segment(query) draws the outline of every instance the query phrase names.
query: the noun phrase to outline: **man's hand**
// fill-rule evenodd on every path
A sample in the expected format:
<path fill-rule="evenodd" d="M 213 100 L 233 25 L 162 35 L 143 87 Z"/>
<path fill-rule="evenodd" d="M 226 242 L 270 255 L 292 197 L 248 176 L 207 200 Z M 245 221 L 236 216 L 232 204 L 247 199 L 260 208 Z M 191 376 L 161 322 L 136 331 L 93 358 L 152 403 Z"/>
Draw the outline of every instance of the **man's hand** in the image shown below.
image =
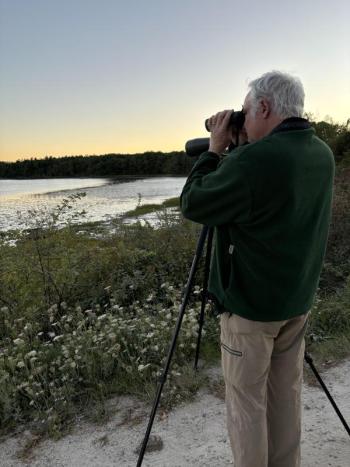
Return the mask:
<path fill-rule="evenodd" d="M 209 118 L 208 124 L 211 134 L 210 138 L 209 151 L 220 154 L 228 147 L 232 139 L 232 129 L 229 125 L 230 118 L 233 110 L 225 110 L 216 114 Z"/>

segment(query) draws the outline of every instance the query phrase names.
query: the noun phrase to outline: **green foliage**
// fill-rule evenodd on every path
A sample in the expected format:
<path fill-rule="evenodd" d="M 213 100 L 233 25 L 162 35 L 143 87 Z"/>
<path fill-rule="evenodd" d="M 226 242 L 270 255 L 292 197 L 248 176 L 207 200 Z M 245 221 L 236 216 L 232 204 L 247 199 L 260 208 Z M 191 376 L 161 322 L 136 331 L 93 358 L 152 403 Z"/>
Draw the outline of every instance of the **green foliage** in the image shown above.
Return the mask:
<path fill-rule="evenodd" d="M 139 202 L 139 204 L 134 210 L 128 211 L 123 214 L 123 217 L 135 217 L 150 213 L 157 211 L 162 210 L 165 208 L 175 207 L 179 207 L 179 197 L 174 197 L 176 198 L 171 198 L 166 200 L 161 204 L 147 204 L 141 205 Z"/>
<path fill-rule="evenodd" d="M 348 276 L 344 287 L 323 299 L 317 298 L 311 313 L 307 333 L 306 339 L 308 350 L 315 353 L 321 361 L 328 361 L 332 359 L 344 358 L 350 354 L 350 276 Z"/>
<path fill-rule="evenodd" d="M 179 197 L 176 197 L 165 200 L 162 204 L 162 206 L 167 207 L 179 207 L 180 205 L 180 199 Z"/>
<path fill-rule="evenodd" d="M 350 273 L 350 244 L 349 240 L 350 236 L 350 168 L 345 168 L 337 167 L 335 181 L 332 210 L 332 216 L 326 254 L 323 270 L 321 275 L 320 284 L 322 296 L 328 295 L 335 292 L 339 288 L 343 286 Z"/>
<path fill-rule="evenodd" d="M 317 136 L 327 143 L 330 147 L 334 153 L 336 162 L 344 164 L 347 157 L 347 152 L 350 151 L 350 120 L 349 118 L 345 124 L 335 123 L 330 117 L 327 121 L 323 121 L 315 122 L 312 114 L 306 114 L 305 118 L 308 118 L 315 129 Z"/>
<path fill-rule="evenodd" d="M 25 160 L 19 160 L 13 163 L 0 162 L 0 178 L 38 178 L 61 177 L 75 177 L 88 176 L 92 177 L 101 176 L 114 177 L 140 175 L 184 175 L 188 174 L 192 167 L 194 162 L 193 158 L 188 157 L 183 151 L 174 151 L 170 153 L 154 152 L 148 152 L 141 154 L 110 154 L 95 156 L 66 156 L 54 158 L 50 156 L 40 159 L 33 158 Z"/>
<path fill-rule="evenodd" d="M 148 291 L 164 282 L 164 278 L 175 283 L 182 282 L 189 267 L 200 226 L 183 220 L 174 222 L 164 211 L 161 222 L 170 228 L 156 229 L 149 224 L 143 225 L 139 222 L 133 225 L 123 225 L 120 220 L 115 220 L 113 226 L 116 230 L 116 234 L 106 234 L 101 238 L 95 234 L 95 228 L 92 232 L 74 223 L 75 212 L 72 208 L 79 198 L 75 197 L 64 201 L 52 213 L 32 212 L 28 215 L 35 223 L 32 229 L 7 236 L 3 235 L 0 259 L 0 305 L 8 306 L 14 314 L 26 317 L 28 314 L 36 319 L 41 319 L 41 313 L 53 304 L 64 302 L 74 307 L 77 303 L 86 308 L 97 303 L 103 304 L 106 299 L 104 288 L 107 282 L 117 291 L 120 304 L 129 304 L 131 300 L 144 299 Z M 71 218 L 67 218 L 67 211 L 72 212 Z M 59 228 L 65 220 L 67 226 Z M 9 239 L 16 242 L 14 247 Z"/>

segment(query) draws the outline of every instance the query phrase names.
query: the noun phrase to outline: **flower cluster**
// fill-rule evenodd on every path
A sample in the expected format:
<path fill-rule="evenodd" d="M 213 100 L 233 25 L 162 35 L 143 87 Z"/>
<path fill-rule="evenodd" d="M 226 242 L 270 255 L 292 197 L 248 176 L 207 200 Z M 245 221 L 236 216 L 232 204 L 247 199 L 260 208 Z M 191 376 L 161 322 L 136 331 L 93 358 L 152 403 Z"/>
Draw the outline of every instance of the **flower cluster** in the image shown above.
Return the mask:
<path fill-rule="evenodd" d="M 166 282 L 161 287 L 164 300 L 156 301 L 157 292 L 152 292 L 144 302 L 135 301 L 128 308 L 117 304 L 112 291 L 106 288 L 110 295 L 109 306 L 96 305 L 89 309 L 84 310 L 79 307 L 71 308 L 64 303 L 50 307 L 43 322 L 49 322 L 49 329 L 41 329 L 41 323 L 25 323 L 23 319 L 15 320 L 13 338 L 4 339 L 3 346 L 0 351 L 0 394 L 6 394 L 6 401 L 0 398 L 0 414 L 3 420 L 14 418 L 22 419 L 25 414 L 31 419 L 56 426 L 66 415 L 69 408 L 75 401 L 83 398 L 92 392 L 102 392 L 113 382 L 115 387 L 123 387 L 122 381 L 131 377 L 141 389 L 146 382 L 156 385 L 161 374 L 167 357 L 178 318 L 181 301 L 181 292 Z M 199 326 L 198 322 L 200 302 L 185 311 L 170 370 L 164 390 L 173 397 L 179 390 L 176 383 L 181 376 L 182 370 L 193 358 Z"/>

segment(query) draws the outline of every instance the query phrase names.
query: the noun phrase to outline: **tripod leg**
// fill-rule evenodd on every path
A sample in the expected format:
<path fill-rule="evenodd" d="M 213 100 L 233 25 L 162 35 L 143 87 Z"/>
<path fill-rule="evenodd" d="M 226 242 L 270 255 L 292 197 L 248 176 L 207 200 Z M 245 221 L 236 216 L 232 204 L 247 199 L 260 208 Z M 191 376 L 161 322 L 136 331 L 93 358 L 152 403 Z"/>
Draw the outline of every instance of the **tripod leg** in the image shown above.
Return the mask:
<path fill-rule="evenodd" d="M 154 402 L 149 421 L 146 432 L 140 452 L 137 464 L 137 467 L 141 466 L 155 416 L 156 411 L 159 404 L 161 393 L 166 380 L 167 374 L 169 369 L 172 356 L 175 348 L 177 337 L 179 333 L 185 309 L 187 305 L 192 287 L 195 273 L 200 259 L 202 255 L 203 250 L 208 231 L 208 226 L 203 226 L 197 245 L 196 252 L 192 264 L 188 280 L 186 286 L 183 301 L 180 307 L 180 311 L 172 341 L 167 358 L 165 368 L 161 377 L 157 392 L 156 398 Z"/>
<path fill-rule="evenodd" d="M 207 300 L 207 295 L 208 283 L 210 267 L 211 258 L 211 254 L 213 235 L 213 228 L 209 228 L 207 244 L 207 250 L 206 255 L 204 276 L 203 289 L 200 317 L 199 320 L 199 327 L 197 341 L 196 353 L 195 357 L 194 370 L 197 370 L 199 356 L 201 337 L 204 320 L 204 313 L 205 307 Z"/>
<path fill-rule="evenodd" d="M 304 357 L 306 361 L 310 366 L 313 372 L 327 396 L 330 402 L 341 421 L 343 425 L 349 436 L 350 436 L 350 430 L 349 426 L 345 420 L 339 409 L 336 404 L 328 390 L 325 384 L 313 364 L 313 360 L 311 356 L 309 354 L 305 353 Z"/>

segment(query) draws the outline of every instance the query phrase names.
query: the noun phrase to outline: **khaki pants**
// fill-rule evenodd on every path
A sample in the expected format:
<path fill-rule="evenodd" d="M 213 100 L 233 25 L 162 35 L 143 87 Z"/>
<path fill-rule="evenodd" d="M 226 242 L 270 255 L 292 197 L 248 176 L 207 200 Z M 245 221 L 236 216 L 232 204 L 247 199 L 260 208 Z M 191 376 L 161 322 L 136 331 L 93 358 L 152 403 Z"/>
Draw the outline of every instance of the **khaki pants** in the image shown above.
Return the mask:
<path fill-rule="evenodd" d="M 226 389 L 227 426 L 234 459 L 236 467 L 300 467 L 301 407 L 301 396 L 304 350 L 305 346 L 304 339 L 308 313 L 289 320 L 270 322 L 260 322 L 248 320 L 225 312 L 220 317 L 222 366 Z"/>

